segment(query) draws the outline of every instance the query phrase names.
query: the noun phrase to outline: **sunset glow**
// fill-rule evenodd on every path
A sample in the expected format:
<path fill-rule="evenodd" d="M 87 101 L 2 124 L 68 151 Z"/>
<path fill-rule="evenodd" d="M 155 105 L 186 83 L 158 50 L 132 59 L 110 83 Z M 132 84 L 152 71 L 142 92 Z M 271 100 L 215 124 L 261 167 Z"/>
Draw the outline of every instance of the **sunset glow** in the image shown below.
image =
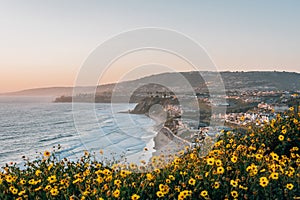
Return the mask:
<path fill-rule="evenodd" d="M 86 3 L 79 1 L 53 1 L 43 2 L 31 0 L 32 1 L 12 1 L 2 2 L 0 9 L 0 25 L 1 29 L 0 36 L 0 70 L 1 74 L 0 85 L 0 93 L 40 87 L 63 86 L 72 86 L 83 62 L 98 45 L 115 35 L 125 31 L 143 27 L 161 27 L 178 31 L 192 38 L 205 48 L 220 71 L 234 71 L 238 70 L 251 71 L 256 70 L 300 72 L 300 63 L 299 59 L 300 47 L 300 29 L 297 25 L 300 17 L 298 10 L 300 1 L 243 1 L 239 2 L 233 1 L 216 1 L 212 2 L 206 1 L 192 1 L 184 5 L 181 1 L 147 2 L 133 1 L 116 3 L 100 1 L 90 1 Z M 122 70 L 117 70 L 110 73 L 102 83 L 117 82 L 122 74 Z M 126 59 L 126 64 L 119 63 L 120 66 L 131 65 L 130 60 Z M 177 69 L 185 72 L 185 65 Z"/>

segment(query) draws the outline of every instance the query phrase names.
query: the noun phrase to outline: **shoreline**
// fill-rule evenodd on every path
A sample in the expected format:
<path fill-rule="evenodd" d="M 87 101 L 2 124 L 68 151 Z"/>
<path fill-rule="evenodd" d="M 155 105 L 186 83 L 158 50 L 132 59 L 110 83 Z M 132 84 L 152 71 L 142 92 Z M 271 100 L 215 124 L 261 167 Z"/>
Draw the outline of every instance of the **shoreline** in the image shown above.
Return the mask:
<path fill-rule="evenodd" d="M 192 143 L 178 136 L 171 131 L 168 127 L 164 126 L 164 123 L 162 119 L 158 117 L 156 117 L 152 115 L 145 114 L 146 116 L 155 121 L 154 130 L 157 134 L 149 141 L 153 141 L 153 148 L 152 157 L 155 156 L 159 156 L 163 154 L 166 154 L 174 156 L 176 154 L 180 151 L 185 149 L 186 146 L 192 147 Z"/>

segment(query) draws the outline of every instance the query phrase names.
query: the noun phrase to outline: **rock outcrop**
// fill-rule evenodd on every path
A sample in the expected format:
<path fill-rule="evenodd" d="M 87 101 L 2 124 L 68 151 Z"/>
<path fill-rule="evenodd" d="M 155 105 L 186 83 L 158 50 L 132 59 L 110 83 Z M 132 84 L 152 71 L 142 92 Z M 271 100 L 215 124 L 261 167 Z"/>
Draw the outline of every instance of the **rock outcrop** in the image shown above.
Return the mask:
<path fill-rule="evenodd" d="M 148 114 L 151 107 L 155 105 L 160 105 L 163 107 L 165 107 L 167 105 L 178 105 L 178 101 L 176 98 L 170 97 L 166 98 L 156 97 L 147 97 L 145 98 L 139 102 L 136 106 L 130 113 L 135 114 Z"/>

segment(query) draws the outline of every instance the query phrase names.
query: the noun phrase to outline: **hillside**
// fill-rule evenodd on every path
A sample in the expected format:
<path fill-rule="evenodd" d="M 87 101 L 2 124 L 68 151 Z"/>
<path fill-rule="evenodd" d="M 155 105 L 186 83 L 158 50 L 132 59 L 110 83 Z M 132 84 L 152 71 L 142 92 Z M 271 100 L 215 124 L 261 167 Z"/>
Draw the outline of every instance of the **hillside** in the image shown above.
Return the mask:
<path fill-rule="evenodd" d="M 249 72 L 220 72 L 226 90 L 281 90 L 295 91 L 300 89 L 300 74 L 293 72 L 261 72 L 257 71 Z M 133 89 L 137 89 L 135 93 L 140 93 L 152 91 L 155 92 L 152 86 L 147 87 L 147 83 L 158 83 L 162 81 L 168 84 L 169 89 L 182 87 L 181 90 L 185 91 L 184 85 L 178 85 L 178 77 L 182 76 L 186 79 L 196 92 L 206 92 L 207 88 L 205 82 L 198 72 L 192 72 L 170 73 L 164 73 L 145 77 L 135 80 L 118 83 L 118 90 L 115 92 L 125 93 Z M 36 96 L 72 96 L 73 87 L 52 87 L 50 88 L 41 88 L 24 90 L 16 92 L 1 94 L 1 95 Z M 97 93 L 100 94 L 109 95 L 116 84 L 109 84 L 107 85 L 102 85 L 97 87 Z M 93 87 L 81 87 L 80 90 L 83 93 L 93 93 Z M 201 72 L 206 77 L 214 76 L 215 72 Z M 155 91 L 164 90 L 166 89 L 162 87 L 155 87 Z"/>
<path fill-rule="evenodd" d="M 224 84 L 226 90 L 300 90 L 300 74 L 293 72 L 262 72 L 258 71 L 246 72 L 231 72 L 228 71 L 224 72 L 219 72 L 223 80 Z M 177 73 L 164 73 L 162 74 L 154 75 L 142 78 L 127 84 L 129 85 L 140 83 L 147 82 L 151 80 L 155 83 L 161 80 L 170 83 L 171 86 L 177 87 L 175 79 Z M 198 72 L 181 72 L 181 75 L 187 79 L 191 85 L 195 88 L 199 87 L 203 87 L 205 84 L 203 79 Z M 200 72 L 206 77 L 214 76 L 215 72 Z"/>
<path fill-rule="evenodd" d="M 0 95 L 15 96 L 56 96 L 67 95 L 71 95 L 72 93 L 73 88 L 71 87 L 51 87 L 47 88 L 38 88 L 23 90 L 15 92 L 6 93 L 0 94 Z"/>

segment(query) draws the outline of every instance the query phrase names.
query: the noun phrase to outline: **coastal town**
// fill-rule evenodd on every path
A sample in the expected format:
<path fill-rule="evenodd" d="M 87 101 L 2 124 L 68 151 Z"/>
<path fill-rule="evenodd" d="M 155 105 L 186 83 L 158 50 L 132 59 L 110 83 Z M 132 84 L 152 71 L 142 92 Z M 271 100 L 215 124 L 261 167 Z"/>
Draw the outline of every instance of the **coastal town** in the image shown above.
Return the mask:
<path fill-rule="evenodd" d="M 300 91 L 244 91 L 236 92 L 228 91 L 225 97 L 226 101 L 226 105 L 220 104 L 221 105 L 212 104 L 208 95 L 198 95 L 197 98 L 199 105 L 202 109 L 200 109 L 200 120 L 195 120 L 195 112 L 193 116 L 190 110 L 184 110 L 177 100 L 175 101 L 178 97 L 172 93 L 155 91 L 154 93 L 150 92 L 147 93 L 148 96 L 143 100 L 143 112 L 147 113 L 153 105 L 162 104 L 163 112 L 167 113 L 167 117 L 163 125 L 168 128 L 172 133 L 176 134 L 185 139 L 191 141 L 195 138 L 199 138 L 199 134 L 211 135 L 210 133 L 217 134 L 215 133 L 225 129 L 230 130 L 237 128 L 242 128 L 254 124 L 258 126 L 262 126 L 268 123 L 275 118 L 278 113 L 283 113 L 293 108 L 298 109 L 300 101 Z M 226 106 L 226 113 L 219 113 L 218 115 L 207 112 L 212 106 Z M 210 127 L 209 121 L 212 120 L 221 120 L 223 126 L 215 127 Z M 185 112 L 189 112 L 189 115 L 185 115 L 185 120 L 181 119 Z M 141 107 L 137 106 L 135 112 L 138 113 L 140 111 Z M 146 106 L 149 109 L 145 109 Z M 187 135 L 183 133 L 189 133 Z"/>

